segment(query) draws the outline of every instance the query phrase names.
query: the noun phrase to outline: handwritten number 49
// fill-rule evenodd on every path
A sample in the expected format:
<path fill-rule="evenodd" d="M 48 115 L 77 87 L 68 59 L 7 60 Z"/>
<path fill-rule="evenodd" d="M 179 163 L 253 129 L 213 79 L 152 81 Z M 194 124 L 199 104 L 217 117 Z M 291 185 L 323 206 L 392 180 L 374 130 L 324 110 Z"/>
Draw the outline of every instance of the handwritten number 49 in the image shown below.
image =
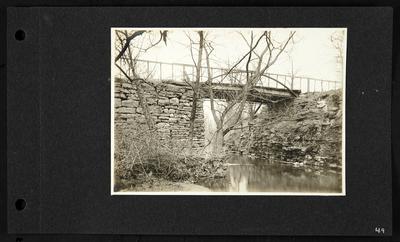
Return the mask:
<path fill-rule="evenodd" d="M 378 234 L 384 234 L 385 233 L 385 229 L 380 227 L 375 227 L 375 232 Z"/>

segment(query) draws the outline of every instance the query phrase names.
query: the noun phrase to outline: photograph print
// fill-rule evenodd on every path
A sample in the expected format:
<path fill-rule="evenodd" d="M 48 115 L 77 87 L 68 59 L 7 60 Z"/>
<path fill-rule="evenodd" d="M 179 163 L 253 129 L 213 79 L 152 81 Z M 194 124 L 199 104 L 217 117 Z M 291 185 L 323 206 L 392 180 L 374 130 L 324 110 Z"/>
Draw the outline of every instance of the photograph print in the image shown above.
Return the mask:
<path fill-rule="evenodd" d="M 111 195 L 302 195 L 345 196 L 345 85 L 347 28 L 111 28 Z"/>

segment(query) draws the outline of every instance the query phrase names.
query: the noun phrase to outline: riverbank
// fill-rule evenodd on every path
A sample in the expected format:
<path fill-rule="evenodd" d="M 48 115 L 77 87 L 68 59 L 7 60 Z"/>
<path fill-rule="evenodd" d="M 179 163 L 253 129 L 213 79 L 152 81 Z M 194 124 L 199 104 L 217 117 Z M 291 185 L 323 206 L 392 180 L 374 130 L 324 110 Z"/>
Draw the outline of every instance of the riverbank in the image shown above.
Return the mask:
<path fill-rule="evenodd" d="M 211 191 L 209 188 L 196 184 L 189 182 L 191 181 L 179 182 L 170 181 L 160 178 L 152 178 L 154 179 L 149 179 L 145 182 L 142 183 L 125 181 L 124 187 L 117 192 L 207 192 Z"/>
<path fill-rule="evenodd" d="M 207 187 L 198 184 L 200 181 L 222 179 L 226 178 L 227 172 L 227 164 L 223 158 L 206 159 L 197 157 L 185 157 L 185 159 L 179 159 L 179 161 L 175 161 L 168 167 L 169 171 L 159 172 L 151 166 L 142 167 L 147 171 L 145 173 L 138 169 L 132 170 L 129 176 L 123 177 L 119 176 L 115 176 L 114 189 L 115 192 L 156 192 L 160 191 L 169 192 L 184 191 L 198 192 L 209 191 Z"/>
<path fill-rule="evenodd" d="M 264 108 L 247 127 L 236 131 L 228 137 L 225 144 L 229 153 L 220 157 L 204 158 L 204 154 L 195 149 L 189 149 L 187 140 L 162 139 L 157 132 L 135 128 L 123 129 L 128 132 L 118 134 L 115 156 L 115 174 L 114 191 L 149 192 L 209 191 L 208 188 L 224 191 L 228 189 L 227 184 L 243 184 L 244 174 L 249 174 L 248 182 L 260 184 L 267 182 L 274 183 L 267 178 L 272 176 L 276 180 L 287 179 L 308 184 L 302 180 L 297 181 L 296 178 L 288 178 L 281 174 L 281 170 L 287 170 L 291 173 L 308 177 L 316 187 L 321 187 L 315 179 L 325 179 L 324 183 L 340 189 L 340 175 L 342 171 L 341 149 L 342 141 L 342 97 L 340 91 L 328 91 L 330 92 L 304 94 L 290 102 L 277 108 Z M 245 164 L 239 159 L 232 161 L 226 160 L 233 155 L 239 155 L 245 157 Z M 265 167 L 276 169 L 276 174 L 269 171 L 261 172 Z M 257 177 L 261 173 L 260 180 L 254 181 L 249 177 Z M 250 160 L 254 158 L 261 160 L 256 163 Z"/>
<path fill-rule="evenodd" d="M 305 165 L 325 167 L 341 170 L 342 160 L 342 95 L 340 90 L 319 93 L 313 93 L 303 94 L 296 98 L 290 103 L 288 103 L 276 109 L 270 108 L 264 108 L 260 114 L 253 121 L 253 125 L 248 129 L 242 132 L 240 138 L 240 142 L 236 142 L 232 139 L 230 148 L 233 153 L 240 153 L 251 157 L 264 158 L 268 160 L 295 164 L 296 165 Z"/>
<path fill-rule="evenodd" d="M 131 125 L 127 124 L 126 127 L 118 129 L 116 133 L 116 143 L 114 157 L 114 191 L 117 192 L 125 189 L 141 191 L 154 190 L 155 188 L 162 189 L 164 185 L 169 190 L 185 190 L 187 186 L 182 184 L 196 184 L 199 180 L 220 178 L 226 176 L 225 156 L 206 158 L 203 150 L 198 148 L 191 147 L 191 143 L 184 139 L 178 140 L 164 137 L 156 130 L 149 130 L 144 127 Z"/>

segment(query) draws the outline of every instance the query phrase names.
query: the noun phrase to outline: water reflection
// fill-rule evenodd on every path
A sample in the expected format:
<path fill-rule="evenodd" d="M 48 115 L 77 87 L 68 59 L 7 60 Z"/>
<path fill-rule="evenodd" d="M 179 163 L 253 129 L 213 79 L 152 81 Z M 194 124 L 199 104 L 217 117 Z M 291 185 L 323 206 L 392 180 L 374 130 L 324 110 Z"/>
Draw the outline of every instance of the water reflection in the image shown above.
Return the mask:
<path fill-rule="evenodd" d="M 227 178 L 218 180 L 208 181 L 202 184 L 217 192 L 306 192 L 340 193 L 342 183 L 340 170 L 331 170 L 328 168 L 323 168 L 299 166 L 277 162 L 269 162 L 265 160 L 253 159 L 241 156 L 234 156 L 228 161 Z"/>

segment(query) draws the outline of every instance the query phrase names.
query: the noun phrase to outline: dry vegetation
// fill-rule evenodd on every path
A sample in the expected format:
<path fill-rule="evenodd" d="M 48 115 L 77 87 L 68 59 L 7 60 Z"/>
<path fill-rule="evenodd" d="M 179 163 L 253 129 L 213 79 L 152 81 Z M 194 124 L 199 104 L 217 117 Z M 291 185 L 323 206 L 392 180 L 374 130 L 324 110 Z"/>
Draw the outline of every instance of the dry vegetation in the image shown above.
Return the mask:
<path fill-rule="evenodd" d="M 180 142 L 176 140 L 162 139 L 156 131 L 152 131 L 135 126 L 136 127 L 121 128 L 124 132 L 116 132 L 115 161 L 114 165 L 115 173 L 115 190 L 117 191 L 128 187 L 132 189 L 148 186 L 159 183 L 163 181 L 195 183 L 201 179 L 210 178 L 210 179 L 224 177 L 226 168 L 222 158 L 205 159 L 200 150 L 196 151 L 189 149 L 189 145 L 187 141 Z"/>

